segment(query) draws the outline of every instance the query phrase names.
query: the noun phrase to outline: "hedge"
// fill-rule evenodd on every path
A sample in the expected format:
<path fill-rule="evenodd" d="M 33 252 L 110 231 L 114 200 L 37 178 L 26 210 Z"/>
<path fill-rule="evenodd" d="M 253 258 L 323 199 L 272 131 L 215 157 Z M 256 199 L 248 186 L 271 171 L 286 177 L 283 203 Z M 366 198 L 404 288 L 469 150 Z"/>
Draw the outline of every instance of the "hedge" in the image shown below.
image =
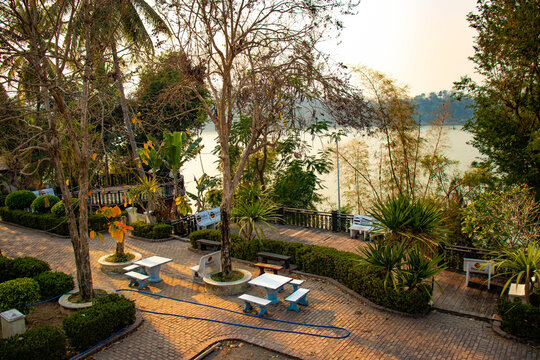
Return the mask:
<path fill-rule="evenodd" d="M 31 204 L 31 209 L 38 213 L 50 213 L 53 206 L 60 201 L 60 200 L 61 199 L 54 195 L 44 195 L 37 197 Z"/>
<path fill-rule="evenodd" d="M 2 220 L 23 226 L 41 230 L 64 236 L 69 236 L 69 228 L 65 217 L 57 217 L 52 214 L 43 214 L 33 213 L 22 210 L 11 210 L 6 207 L 0 208 L 0 216 Z M 88 216 L 88 225 L 89 229 L 97 231 L 107 230 L 108 226 L 108 219 L 101 215 L 93 214 Z"/>
<path fill-rule="evenodd" d="M 171 236 L 173 229 L 172 225 L 164 224 L 150 224 L 142 222 L 135 222 L 130 224 L 133 228 L 131 235 L 149 239 L 161 239 L 168 238 Z"/>
<path fill-rule="evenodd" d="M 35 280 L 30 278 L 18 278 L 0 283 L 0 313 L 12 309 L 16 309 L 24 314 L 28 314 L 30 310 L 29 304 L 35 303 L 40 300 L 39 285 Z"/>
<path fill-rule="evenodd" d="M 97 299 L 94 306 L 80 310 L 64 319 L 63 322 L 63 329 L 71 344 L 74 348 L 81 351 L 87 349 L 92 346 L 107 338 L 119 330 L 134 322 L 135 318 L 135 307 L 133 302 L 118 294 L 111 294 Z"/>
<path fill-rule="evenodd" d="M 360 255 L 327 247 L 266 239 L 249 241 L 244 240 L 235 234 L 231 234 L 231 255 L 236 258 L 252 261 L 257 261 L 257 252 L 264 251 L 291 256 L 291 262 L 297 265 L 300 271 L 332 278 L 371 301 L 384 307 L 402 312 L 415 314 L 424 312 L 429 306 L 430 296 L 424 291 L 399 291 L 392 288 L 385 288 L 383 281 L 377 272 L 359 264 Z M 189 236 L 192 247 L 196 249 L 196 239 L 206 239 L 220 241 L 220 230 L 200 230 L 191 233 Z"/>
<path fill-rule="evenodd" d="M 497 303 L 497 312 L 502 318 L 502 329 L 507 332 L 518 337 L 540 343 L 540 307 L 537 306 L 524 304 L 519 301 L 515 302 L 511 302 L 503 298 L 500 298 Z"/>
<path fill-rule="evenodd" d="M 50 266 L 46 261 L 31 257 L 23 257 L 12 259 L 4 257 L 0 257 L 0 283 L 6 281 L 18 278 L 29 277 L 27 278 L 32 278 L 42 273 L 50 270 Z"/>
<path fill-rule="evenodd" d="M 67 358 L 66 345 L 66 338 L 60 329 L 47 325 L 34 328 L 27 331 L 21 335 L 17 335 L 7 339 L 0 339 L 0 359 L 9 360 L 61 360 Z"/>
<path fill-rule="evenodd" d="M 5 204 L 8 208 L 13 210 L 17 209 L 21 210 L 29 208 L 36 197 L 36 196 L 32 191 L 26 190 L 19 190 L 11 193 L 6 196 Z"/>
<path fill-rule="evenodd" d="M 57 203 L 51 208 L 51 213 L 57 217 L 65 217 L 66 213 L 66 212 L 63 200 L 62 200 Z M 79 210 L 79 203 L 78 198 L 72 198 L 71 200 L 72 204 L 72 208 L 74 209 L 76 215 L 78 216 Z"/>
<path fill-rule="evenodd" d="M 40 290 L 41 298 L 43 300 L 47 300 L 63 294 L 73 289 L 74 287 L 74 281 L 72 276 L 62 272 L 54 272 L 46 271 L 36 276 L 34 279 L 38 282 Z"/>

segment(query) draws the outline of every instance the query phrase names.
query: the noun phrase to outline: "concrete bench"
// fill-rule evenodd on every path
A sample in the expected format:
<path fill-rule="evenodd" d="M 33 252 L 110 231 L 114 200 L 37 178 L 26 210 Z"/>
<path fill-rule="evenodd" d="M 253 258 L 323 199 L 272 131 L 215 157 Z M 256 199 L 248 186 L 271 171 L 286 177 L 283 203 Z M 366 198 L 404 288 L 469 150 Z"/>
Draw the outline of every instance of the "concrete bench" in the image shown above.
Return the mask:
<path fill-rule="evenodd" d="M 209 249 L 215 251 L 220 250 L 221 246 L 221 242 L 205 239 L 198 239 L 197 241 L 196 239 L 197 246 L 199 250 L 205 250 Z"/>
<path fill-rule="evenodd" d="M 296 279 L 294 279 L 287 284 L 291 284 L 293 287 L 293 292 L 297 291 L 299 286 L 301 286 L 304 282 L 304 280 Z M 278 291 L 279 292 L 281 292 L 283 289 L 283 287 L 280 287 Z"/>
<path fill-rule="evenodd" d="M 243 294 L 238 297 L 240 300 L 244 301 L 245 305 L 244 310 L 242 311 L 246 312 L 252 309 L 252 305 L 255 305 L 259 307 L 259 310 L 258 315 L 261 316 L 266 313 L 268 313 L 266 307 L 267 306 L 271 304 L 270 300 L 251 295 L 247 294 Z"/>
<path fill-rule="evenodd" d="M 202 256 L 198 264 L 190 268 L 192 272 L 192 280 L 200 284 L 204 284 L 203 278 L 208 274 L 212 273 L 216 273 L 221 271 L 221 253 L 222 252 L 218 251 Z"/>
<path fill-rule="evenodd" d="M 311 291 L 309 289 L 301 288 L 294 292 L 286 298 L 285 297 L 285 301 L 289 302 L 288 310 L 293 310 L 297 312 L 299 311 L 298 304 L 308 306 L 308 304 L 306 298 L 307 294 Z"/>
<path fill-rule="evenodd" d="M 146 282 L 149 278 L 149 276 L 147 275 L 142 274 L 138 272 L 132 271 L 128 272 L 124 274 L 130 279 L 129 287 L 133 286 L 138 285 L 138 290 L 140 290 L 144 288 L 148 288 L 147 282 Z"/>
<path fill-rule="evenodd" d="M 284 268 L 283 266 L 270 264 L 262 263 L 255 263 L 254 266 L 260 269 L 260 275 L 261 275 L 265 272 L 265 268 L 266 269 L 272 270 L 274 274 L 277 274 L 279 270 L 283 270 Z"/>
<path fill-rule="evenodd" d="M 257 254 L 259 263 L 268 263 L 268 260 L 279 262 L 284 268 L 285 269 L 290 269 L 290 262 L 291 256 L 266 252 L 258 252 Z"/>
<path fill-rule="evenodd" d="M 140 273 L 144 273 L 144 269 L 143 271 L 140 270 L 142 270 L 140 266 L 135 264 L 134 264 L 127 266 L 122 269 L 127 272 L 134 271 L 136 271 Z"/>
<path fill-rule="evenodd" d="M 509 301 L 514 301 L 515 299 L 519 299 L 522 303 L 524 298 L 525 300 L 525 284 L 523 284 L 511 283 L 509 288 L 508 297 Z"/>

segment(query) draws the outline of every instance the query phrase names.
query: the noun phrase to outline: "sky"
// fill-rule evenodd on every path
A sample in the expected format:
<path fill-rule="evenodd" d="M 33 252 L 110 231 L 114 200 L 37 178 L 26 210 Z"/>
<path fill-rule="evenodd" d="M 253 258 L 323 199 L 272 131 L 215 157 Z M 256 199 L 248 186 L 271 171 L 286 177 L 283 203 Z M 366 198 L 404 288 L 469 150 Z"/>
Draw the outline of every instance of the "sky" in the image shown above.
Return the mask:
<path fill-rule="evenodd" d="M 325 50 L 330 52 L 335 60 L 351 65 L 364 65 L 389 75 L 401 85 L 408 85 L 411 96 L 434 91 L 451 90 L 454 81 L 458 81 L 462 76 L 468 74 L 474 79 L 479 80 L 474 74 L 474 64 L 467 58 L 475 53 L 473 49 L 475 31 L 468 26 L 466 15 L 475 9 L 476 0 L 362 0 L 357 9 L 359 14 L 344 18 L 345 27 L 338 43 L 334 40 L 324 45 Z"/>

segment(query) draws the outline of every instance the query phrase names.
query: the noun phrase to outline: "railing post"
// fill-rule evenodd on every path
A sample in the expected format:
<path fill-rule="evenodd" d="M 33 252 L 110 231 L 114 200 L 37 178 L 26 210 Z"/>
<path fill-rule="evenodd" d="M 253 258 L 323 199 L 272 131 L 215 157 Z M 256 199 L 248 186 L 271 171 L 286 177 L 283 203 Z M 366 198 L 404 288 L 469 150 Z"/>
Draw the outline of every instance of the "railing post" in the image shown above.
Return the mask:
<path fill-rule="evenodd" d="M 332 210 L 331 215 L 332 213 L 332 221 L 331 219 L 332 227 L 332 231 L 334 232 L 338 232 L 338 213 L 336 210 Z"/>

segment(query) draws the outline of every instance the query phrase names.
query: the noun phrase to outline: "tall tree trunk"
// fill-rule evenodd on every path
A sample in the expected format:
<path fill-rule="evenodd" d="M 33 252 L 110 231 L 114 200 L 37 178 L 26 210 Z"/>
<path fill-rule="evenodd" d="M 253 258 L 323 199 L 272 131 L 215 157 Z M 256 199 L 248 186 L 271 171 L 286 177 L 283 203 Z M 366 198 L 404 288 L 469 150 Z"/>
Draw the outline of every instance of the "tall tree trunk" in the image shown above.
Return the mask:
<path fill-rule="evenodd" d="M 128 133 L 129 141 L 131 149 L 136 165 L 139 176 L 141 179 L 145 179 L 145 175 L 139 155 L 137 151 L 137 147 L 133 131 L 131 124 L 131 120 L 129 115 L 129 111 L 125 94 L 123 84 L 122 74 L 120 68 L 116 45 L 114 41 L 111 42 L 111 47 L 113 58 L 115 72 L 116 82 L 120 96 L 120 103 L 122 111 L 123 118 L 126 129 Z"/>
<path fill-rule="evenodd" d="M 231 276 L 232 274 L 231 248 L 230 225 L 230 220 L 232 200 L 232 194 L 230 194 L 230 187 L 226 187 L 224 180 L 223 195 L 222 202 L 220 207 L 221 221 L 221 263 L 223 275 L 225 278 Z"/>

